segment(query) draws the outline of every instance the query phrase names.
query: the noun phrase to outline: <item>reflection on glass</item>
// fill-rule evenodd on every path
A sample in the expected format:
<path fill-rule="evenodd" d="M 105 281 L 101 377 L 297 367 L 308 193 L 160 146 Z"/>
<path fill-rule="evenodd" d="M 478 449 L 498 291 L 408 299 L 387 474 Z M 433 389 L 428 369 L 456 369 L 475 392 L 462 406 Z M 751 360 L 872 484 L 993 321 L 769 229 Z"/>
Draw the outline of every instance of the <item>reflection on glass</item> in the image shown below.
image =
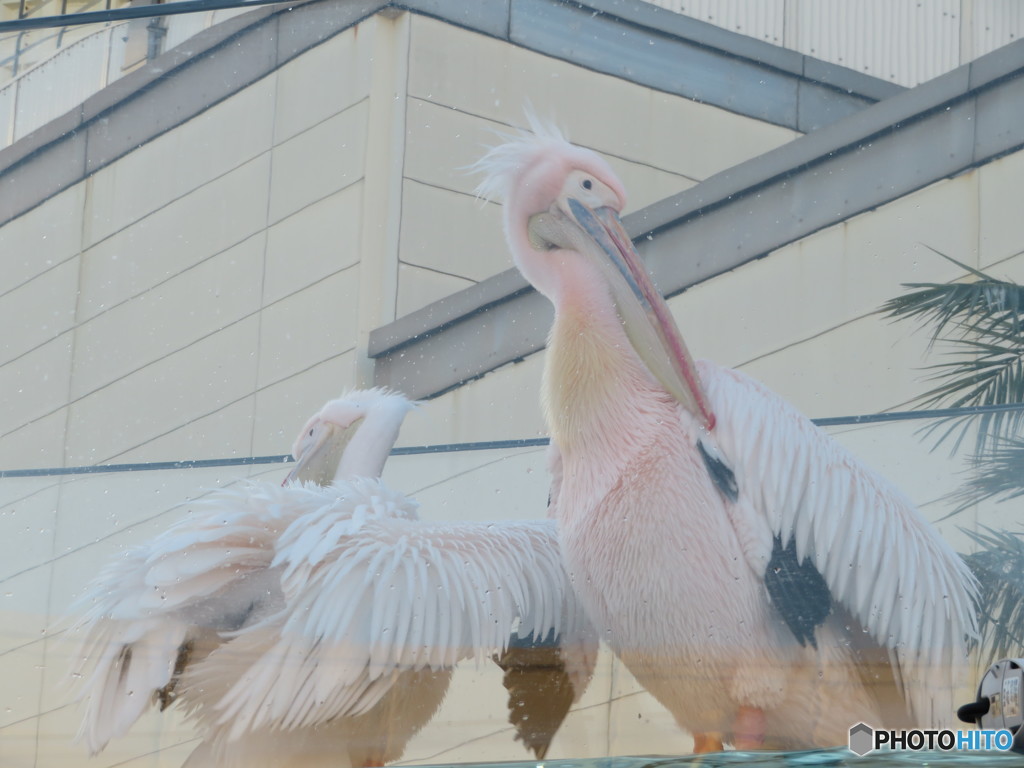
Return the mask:
<path fill-rule="evenodd" d="M 926 337 L 874 313 L 906 280 L 934 279 L 932 306 L 968 311 L 963 370 L 1013 370 L 1020 354 L 996 348 L 1018 335 L 1015 292 L 972 268 L 1019 259 L 1020 140 L 1002 121 L 1016 103 L 1014 56 L 998 57 L 946 85 L 876 109 L 897 87 L 635 4 L 599 9 L 547 0 L 460 9 L 433 3 L 371 14 L 344 0 L 240 8 L 0 33 L 0 253 L 3 257 L 0 444 L 0 605 L 0 763 L 79 766 L 92 748 L 95 765 L 219 765 L 334 752 L 337 727 L 354 763 L 442 763 L 683 753 L 726 745 L 796 748 L 842 743 L 857 698 L 917 685 L 920 699 L 967 702 L 986 663 L 1021 650 L 1016 430 L 992 431 L 993 413 L 964 413 L 967 439 L 931 450 L 944 420 L 829 421 L 828 434 L 906 494 L 981 581 L 981 638 L 966 662 L 964 684 L 949 690 L 960 659 L 926 659 L 916 679 L 896 679 L 890 657 L 863 639 L 899 611 L 872 601 L 871 588 L 887 579 L 929 587 L 933 598 L 899 606 L 904 645 L 937 643 L 964 602 L 901 537 L 836 514 L 827 474 L 795 478 L 808 453 L 796 443 L 777 454 L 776 493 L 839 531 L 809 543 L 741 516 L 733 537 L 768 542 L 752 559 L 737 541 L 670 527 L 683 506 L 712 530 L 748 499 L 750 458 L 715 432 L 720 413 L 666 317 L 673 312 L 695 353 L 749 372 L 817 416 L 902 408 L 917 394 Z M 645 432 L 615 407 L 637 393 L 628 386 L 585 415 L 622 427 L 626 440 L 601 445 L 592 423 L 579 420 L 588 390 L 628 347 L 691 415 L 690 478 L 667 490 L 656 482 L 675 435 L 655 427 L 649 462 L 618 476 L 608 468 Z M 478 178 L 465 173 L 498 131 L 515 131 L 526 99 L 595 151 L 557 183 L 525 186 L 560 193 L 507 206 L 473 199 Z M 304 463 L 280 466 L 290 436 L 312 405 L 352 384 L 386 380 L 428 402 L 407 415 L 398 446 L 441 448 L 391 456 L 379 486 L 347 477 L 378 474 L 394 430 L 373 446 L 310 434 Z M 617 307 L 589 305 L 540 353 L 551 308 L 511 273 L 501 219 L 508 218 L 525 276 L 557 302 L 568 284 L 548 266 L 583 263 Z M 548 508 L 585 512 L 590 496 L 623 494 L 643 491 L 608 520 L 577 517 L 561 530 L 575 565 L 565 574 Z M 593 368 L 557 364 L 592 322 L 629 329 Z M 91 705 L 73 702 L 86 677 L 69 625 L 92 620 L 100 671 Z M 805 665 L 800 700 L 777 706 L 792 661 L 818 652 L 842 658 L 822 672 Z M 14 0 L 1 11 L 24 19 L 117 6 Z M 619 219 L 621 213 L 641 252 L 676 294 L 661 304 Z M 514 151 L 497 152 L 489 166 L 503 184 L 528 164 Z M 1008 374 L 976 403 L 1019 402 L 1023 393 Z M 785 757 L 790 764 L 833 764 L 847 753 L 821 749 Z M 548 454 L 542 399 L 569 460 Z M 769 582 L 757 601 L 730 589 L 730 578 Z M 355 540 L 371 524 L 390 529 L 393 548 Z M 584 594 L 602 645 L 572 617 Z M 955 135 L 970 146 L 922 152 L 928 140 Z M 577 460 L 593 446 L 607 448 L 607 466 Z M 858 508 L 863 520 L 894 497 L 880 494 Z M 967 259 L 968 270 L 933 253 L 926 241 Z M 728 386 L 727 376 L 704 364 L 707 388 Z M 287 514 L 295 495 L 307 494 L 310 515 Z M 350 496 L 326 487 L 340 465 Z M 754 615 L 719 623 L 745 599 Z M 116 471 L 75 474 L 74 467 L 110 464 Z M 282 486 L 290 472 L 320 488 Z M 842 616 L 831 588 L 847 586 Z M 900 690 L 885 703 L 906 716 Z M 128 704 L 106 709 L 108 690 Z M 615 537 L 640 530 L 639 546 Z"/>
<path fill-rule="evenodd" d="M 219 467 L 188 470 L 126 472 L 110 475 L 3 479 L 4 519 L 16 525 L 16 544 L 5 561 L 5 657 L 14 678 L 26 684 L 54 686 L 38 713 L 32 701 L 16 694 L 5 703 L 13 720 L 39 722 L 56 739 L 71 739 L 83 715 L 61 677 L 72 664 L 74 645 L 63 638 L 68 620 L 77 617 L 71 606 L 100 567 L 121 560 L 129 547 L 154 539 L 201 508 L 194 503 L 218 494 L 217 488 L 244 490 L 247 477 L 277 487 L 288 472 L 280 467 Z M 543 516 L 548 490 L 543 447 L 394 456 L 384 473 L 386 483 L 416 499 L 425 520 L 534 519 Z M 1019 526 L 1015 513 L 990 500 L 950 518 L 951 494 L 965 478 L 963 458 L 932 451 L 921 440 L 919 419 L 875 424 L 831 427 L 830 434 L 884 475 L 905 479 L 904 487 L 959 552 L 967 554 L 980 549 L 970 534 L 989 526 L 1019 544 L 1013 533 Z M 480 738 L 499 754 L 516 755 L 501 668 L 467 660 L 460 664 L 445 703 L 406 747 L 403 760 L 436 762 L 479 760 Z M 671 720 L 608 652 L 603 650 L 583 699 L 573 707 L 552 744 L 554 756 L 585 755 L 607 749 L 606 737 L 599 737 L 609 716 L 635 719 L 631 738 L 652 739 L 674 730 Z M 141 754 L 156 733 L 167 750 L 182 757 L 198 745 L 190 722 L 183 721 L 178 706 L 161 715 L 147 714 L 124 738 L 113 741 L 104 754 Z M 996 546 L 987 549 L 988 563 L 1016 554 Z M 50 595 L 49 617 L 36 602 L 41 587 Z M 973 699 L 969 685 L 959 692 L 962 702 Z M 680 732 L 676 751 L 688 751 Z M 916 466 L 912 477 L 903 470 L 910 462 Z M 974 672 L 984 663 L 976 651 Z M 83 747 L 67 745 L 69 756 Z"/>

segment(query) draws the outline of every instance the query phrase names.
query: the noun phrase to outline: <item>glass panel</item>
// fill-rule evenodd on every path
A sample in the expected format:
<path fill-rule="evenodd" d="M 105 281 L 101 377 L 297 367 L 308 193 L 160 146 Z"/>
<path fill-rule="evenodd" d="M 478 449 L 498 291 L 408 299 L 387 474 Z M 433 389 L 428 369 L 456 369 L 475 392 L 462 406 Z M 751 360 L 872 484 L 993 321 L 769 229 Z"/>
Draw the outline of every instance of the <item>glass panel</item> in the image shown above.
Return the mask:
<path fill-rule="evenodd" d="M 218 497 L 218 491 L 252 480 L 276 486 L 287 472 L 274 464 L 157 471 L 140 470 L 85 475 L 6 478 L 0 481 L 3 502 L 0 519 L 5 527 L 3 660 L 11 694 L 5 705 L 5 729 L 16 734 L 37 726 L 44 754 L 70 759 L 78 748 L 68 743 L 80 715 L 60 680 L 69 666 L 74 645 L 66 641 L 67 624 L 83 610 L 72 607 L 90 578 L 129 547 L 150 540 L 176 522 L 197 512 L 193 502 Z M 424 520 L 528 520 L 543 516 L 547 500 L 546 448 L 533 446 L 519 449 L 443 451 L 391 457 L 383 477 L 388 486 L 406 491 L 419 502 Z M 979 549 L 967 533 L 983 527 L 1014 530 L 1020 526 L 1011 505 L 987 502 L 954 514 L 949 495 L 976 471 L 962 458 L 931 450 L 919 431 L 930 422 L 909 420 L 829 428 L 829 432 L 870 466 L 898 481 L 961 554 Z M 661 708 L 604 649 L 587 691 L 564 723 L 556 741 L 557 755 L 638 752 L 644 747 L 663 752 L 681 741 Z M 406 749 L 405 761 L 430 763 L 479 762 L 481 753 L 515 754 L 499 669 L 488 662 L 462 661 L 444 705 Z M 112 742 L 103 753 L 109 761 L 135 760 L 155 749 L 183 756 L 197 740 L 190 724 L 169 714 L 149 717 L 127 737 Z M 827 764 L 808 754 L 800 764 Z M 28 693 L 43 690 L 42 702 Z M 1006 558 L 1014 553 L 996 548 Z M 687 760 L 655 764 L 687 764 Z"/>
<path fill-rule="evenodd" d="M 789 658 L 817 650 L 821 601 L 836 620 L 835 677 L 819 683 L 866 697 L 898 691 L 897 647 L 857 642 L 886 606 L 850 607 L 893 567 L 903 588 L 929 571 L 898 556 L 902 538 L 842 519 L 875 511 L 882 498 L 828 519 L 839 533 L 825 545 L 786 542 L 742 500 L 725 554 L 695 529 L 677 540 L 647 519 L 613 521 L 643 532 L 640 546 L 609 535 L 587 555 L 611 576 L 579 616 L 622 588 L 647 659 L 611 651 L 612 629 L 573 626 L 578 574 L 544 573 L 544 543 L 561 559 L 570 534 L 545 524 L 553 488 L 541 391 L 550 310 L 512 273 L 499 205 L 478 201 L 471 166 L 494 140 L 524 123 L 522 102 L 548 111 L 623 178 L 641 253 L 674 293 L 669 305 L 696 351 L 751 374 L 823 421 L 826 433 L 902 491 L 982 580 L 983 647 L 972 649 L 955 700 L 970 703 L 990 663 L 1020 651 L 1021 519 L 1013 452 L 974 459 L 976 431 L 987 416 L 957 410 L 968 426 L 955 449 L 938 414 L 903 413 L 931 385 L 921 367 L 946 359 L 923 333 L 876 313 L 908 283 L 985 279 L 936 253 L 938 249 L 981 270 L 1016 275 L 1021 261 L 1018 188 L 1024 153 L 1011 139 L 1016 94 L 967 91 L 884 130 L 871 104 L 894 90 L 809 60 L 796 60 L 675 20 L 658 27 L 640 5 L 609 12 L 538 0 L 495 14 L 481 7 L 365 10 L 342 0 L 226 8 L 36 28 L 13 20 L 140 6 L 115 1 L 0 3 L 0 328 L 0 681 L 0 761 L 2 765 L 191 766 L 223 763 L 222 742 L 203 736 L 237 725 L 223 748 L 246 766 L 278 754 L 346 759 L 346 747 L 368 764 L 647 765 L 840 765 L 853 760 L 842 739 L 813 730 L 832 713 L 804 711 L 807 734 L 758 753 L 689 758 L 696 747 L 732 746 L 736 733 L 691 732 L 632 674 L 649 662 L 652 691 L 677 687 L 685 701 L 703 701 L 721 680 L 751 680 L 766 699 Z M 377 382 L 396 383 L 424 402 L 407 417 L 382 483 L 416 501 L 422 521 L 482 524 L 472 533 L 439 526 L 402 557 L 368 556 L 303 593 L 276 555 L 295 496 L 280 490 L 295 429 L 330 396 Z M 732 570 L 764 587 L 752 622 L 780 641 L 767 651 L 744 639 L 727 660 L 743 673 L 705 673 L 703 656 L 658 656 L 682 632 L 659 624 L 679 595 L 701 595 L 711 616 L 731 600 L 710 578 L 773 536 L 779 542 Z M 407 693 L 367 716 L 379 683 L 365 683 L 350 709 L 306 730 L 280 717 L 261 729 L 232 710 L 204 732 L 189 709 L 227 711 L 260 686 L 315 711 L 334 701 L 349 652 L 390 682 L 414 667 Z M 1004 110 L 949 129 L 961 167 L 914 155 L 922 135 L 885 151 L 904 181 L 845 184 L 850 167 L 815 170 L 844 156 L 868 163 L 877 142 L 978 101 Z M 152 670 L 161 687 L 122 678 L 122 720 L 93 742 L 79 697 L 84 674 L 72 626 L 90 615 L 115 627 L 90 654 L 115 670 Z M 352 591 L 387 582 L 389 596 L 357 615 L 397 636 L 405 625 L 376 618 L 389 612 L 455 634 L 405 650 L 396 672 L 366 628 L 309 645 L 299 628 L 330 623 Z M 303 538 L 309 573 L 335 556 L 355 519 L 405 515 L 401 500 L 375 489 L 362 507 Z M 756 483 L 709 441 L 687 467 L 718 502 Z M 853 558 L 846 576 L 824 575 L 800 550 L 842 549 L 851 540 L 893 554 L 871 569 Z M 795 502 L 830 484 L 835 465 L 802 480 L 787 472 L 806 458 L 788 443 L 770 490 Z M 513 597 L 516 582 L 476 588 L 517 568 L 557 591 L 547 624 Z M 956 753 L 874 752 L 857 766 L 991 762 L 974 741 Z M 622 578 L 623 562 L 668 575 L 676 559 L 712 563 L 683 589 L 655 579 L 653 595 Z M 250 503 L 272 521 L 187 526 L 228 495 Z M 633 511 L 688 515 L 694 502 L 674 490 L 656 491 Z M 901 605 L 919 638 L 939 630 L 946 609 Z M 497 547 L 505 521 L 535 523 L 528 553 Z M 171 529 L 202 539 L 142 563 L 137 546 L 169 541 Z M 1017 81 L 1005 57 L 978 69 L 992 90 Z M 802 152 L 869 125 L 853 144 L 804 162 Z M 442 598 L 420 613 L 404 596 L 436 578 Z M 787 585 L 768 588 L 769 573 L 815 594 L 786 614 Z M 671 242 L 705 242 L 707 260 L 666 256 Z M 843 180 L 809 202 L 791 191 L 835 174 Z M 768 706 L 738 706 L 727 716 L 756 730 Z M 699 227 L 739 199 L 750 203 L 714 232 Z M 990 717 L 1016 717 L 1009 682 Z M 643 487 L 643 477 L 618 477 L 606 494 Z M 163 606 L 187 592 L 187 609 L 170 620 Z M 647 314 L 643 306 L 607 316 L 628 323 Z M 328 489 L 303 524 L 337 502 Z M 723 653 L 712 637 L 691 636 L 692 646 Z M 578 629 L 582 658 L 560 647 Z M 814 513 L 826 517 L 843 503 L 829 496 Z M 757 208 L 778 191 L 785 210 Z M 101 600 L 123 588 L 128 595 L 113 609 Z M 841 131 L 826 128 L 837 114 L 853 116 Z M 1019 404 L 1019 390 L 1008 384 L 1001 399 Z M 391 578 L 387 563 L 412 567 Z"/>

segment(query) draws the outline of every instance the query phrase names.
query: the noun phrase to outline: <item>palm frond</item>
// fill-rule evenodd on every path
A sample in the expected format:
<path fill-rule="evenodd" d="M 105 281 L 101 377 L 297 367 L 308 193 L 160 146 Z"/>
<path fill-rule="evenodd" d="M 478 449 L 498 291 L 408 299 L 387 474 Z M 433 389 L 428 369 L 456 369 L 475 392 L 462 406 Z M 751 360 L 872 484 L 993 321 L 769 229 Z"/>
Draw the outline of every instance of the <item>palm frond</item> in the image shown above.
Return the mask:
<path fill-rule="evenodd" d="M 999 658 L 1024 655 L 1024 532 L 997 530 L 983 526 L 983 531 L 962 530 L 980 547 L 977 551 L 963 557 L 979 582 L 979 596 L 978 611 L 980 643 L 984 657 L 980 662 L 983 668 Z"/>
<path fill-rule="evenodd" d="M 997 344 L 990 339 L 966 338 L 946 340 L 957 349 L 950 353 L 951 360 L 928 367 L 932 374 L 928 379 L 938 384 L 916 399 L 924 407 L 957 407 L 998 405 L 1024 402 L 1024 335 L 999 337 Z M 979 417 L 975 452 L 982 455 L 994 440 L 1012 436 L 1017 433 L 1024 422 L 1024 413 L 1015 410 L 987 413 Z M 955 429 L 948 429 L 936 443 L 941 443 L 948 435 L 957 434 L 957 448 L 973 419 L 954 417 L 932 425 L 925 432 L 931 432 L 944 425 L 953 425 Z M 985 332 L 974 330 L 979 335 Z"/>
<path fill-rule="evenodd" d="M 948 325 L 960 326 L 965 321 L 984 325 L 985 321 L 1008 324 L 1013 334 L 1019 334 L 1024 313 L 1024 288 L 1011 281 L 1000 280 L 961 262 L 929 246 L 925 246 L 938 255 L 956 265 L 974 277 L 972 282 L 942 283 L 908 283 L 903 285 L 914 292 L 891 299 L 882 306 L 879 311 L 894 319 L 919 318 L 923 323 L 934 322 L 933 341 L 940 338 Z"/>
<path fill-rule="evenodd" d="M 1024 438 L 1003 438 L 983 455 L 973 456 L 973 477 L 947 497 L 956 504 L 954 514 L 983 501 L 994 498 L 1001 503 L 1024 495 Z"/>
<path fill-rule="evenodd" d="M 917 283 L 905 285 L 911 292 L 886 302 L 880 310 L 893 319 L 917 318 L 923 323 L 934 323 L 930 346 L 940 341 L 951 346 L 948 361 L 927 367 L 936 386 L 914 400 L 923 407 L 960 407 L 1024 402 L 1024 287 L 1009 281 L 1003 281 L 950 259 L 977 278 L 971 283 Z M 991 440 L 1014 434 L 1024 421 L 1024 414 L 997 412 L 980 417 L 975 453 L 982 454 L 989 446 Z M 940 431 L 936 446 L 951 437 L 955 438 L 953 451 L 958 449 L 972 422 L 968 418 L 952 417 L 933 424 L 925 430 L 926 435 Z"/>
<path fill-rule="evenodd" d="M 991 278 L 987 275 L 975 282 L 946 284 L 934 283 L 908 283 L 903 286 L 913 292 L 888 300 L 879 310 L 892 319 L 919 318 L 923 323 L 934 322 L 933 341 L 941 338 L 948 325 L 955 329 L 969 323 L 988 330 L 1004 327 L 1015 333 L 1019 333 L 1024 312 L 1024 286 Z"/>

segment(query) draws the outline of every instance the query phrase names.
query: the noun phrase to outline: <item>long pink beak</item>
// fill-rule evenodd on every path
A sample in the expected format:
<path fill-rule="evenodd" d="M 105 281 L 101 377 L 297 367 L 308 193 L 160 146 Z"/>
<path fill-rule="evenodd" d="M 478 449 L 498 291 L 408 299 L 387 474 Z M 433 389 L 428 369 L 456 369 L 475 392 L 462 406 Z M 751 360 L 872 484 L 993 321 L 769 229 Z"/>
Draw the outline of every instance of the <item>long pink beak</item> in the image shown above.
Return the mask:
<path fill-rule="evenodd" d="M 714 429 L 715 419 L 688 349 L 664 299 L 654 286 L 616 211 L 607 207 L 592 209 L 572 197 L 567 202 L 571 216 L 586 233 L 590 242 L 596 247 L 588 250 L 601 266 L 610 284 L 614 300 L 628 338 L 640 358 L 662 385 L 685 407 L 700 418 L 705 428 Z"/>

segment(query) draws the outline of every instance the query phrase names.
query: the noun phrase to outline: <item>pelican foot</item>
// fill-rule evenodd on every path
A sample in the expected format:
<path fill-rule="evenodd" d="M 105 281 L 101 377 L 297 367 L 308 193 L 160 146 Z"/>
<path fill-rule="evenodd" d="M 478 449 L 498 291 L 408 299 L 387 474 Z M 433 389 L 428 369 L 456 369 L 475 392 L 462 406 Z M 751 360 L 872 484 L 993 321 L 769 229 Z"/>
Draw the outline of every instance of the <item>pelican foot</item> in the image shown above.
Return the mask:
<path fill-rule="evenodd" d="M 737 751 L 757 750 L 763 748 L 765 740 L 766 722 L 766 716 L 763 710 L 754 707 L 740 706 L 734 722 L 733 735 L 733 743 Z"/>
<path fill-rule="evenodd" d="M 720 732 L 707 732 L 703 733 L 693 733 L 694 747 L 694 754 L 700 754 L 723 751 L 724 747 Z"/>

